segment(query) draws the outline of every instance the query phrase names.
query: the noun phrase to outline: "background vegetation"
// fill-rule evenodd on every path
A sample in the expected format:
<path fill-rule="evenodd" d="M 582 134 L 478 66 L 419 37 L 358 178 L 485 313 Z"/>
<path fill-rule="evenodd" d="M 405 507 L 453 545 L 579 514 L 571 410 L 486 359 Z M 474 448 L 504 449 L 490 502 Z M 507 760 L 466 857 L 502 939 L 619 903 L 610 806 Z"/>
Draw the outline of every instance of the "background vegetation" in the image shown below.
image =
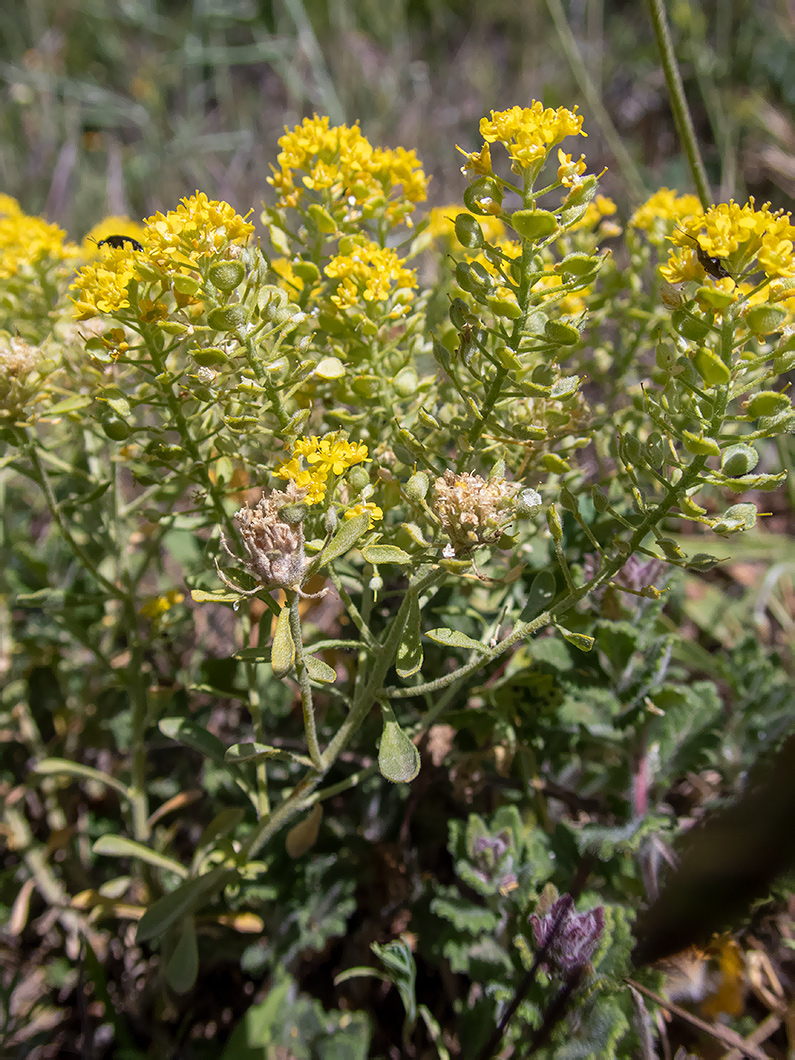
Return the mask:
<path fill-rule="evenodd" d="M 537 880 L 555 877 L 562 892 L 587 868 L 584 903 L 609 907 L 609 937 L 625 957 L 632 943 L 626 908 L 654 889 L 676 834 L 742 790 L 748 769 L 775 749 L 791 727 L 794 652 L 792 519 L 795 482 L 760 499 L 768 517 L 739 539 L 709 538 L 713 569 L 678 573 L 662 601 L 605 596 L 591 616 L 598 650 L 585 656 L 559 638 L 497 669 L 472 693 L 483 710 L 451 712 L 420 741 L 424 768 L 412 786 L 387 784 L 376 771 L 380 718 L 367 725 L 331 781 L 361 770 L 365 779 L 332 799 L 309 856 L 295 859 L 281 841 L 270 850 L 266 876 L 253 870 L 227 908 L 199 920 L 201 972 L 194 988 L 175 990 L 155 946 L 136 944 L 130 908 L 174 868 L 126 859 L 122 875 L 92 848 L 97 838 L 128 834 L 128 821 L 114 790 L 95 781 L 31 776 L 34 760 L 61 756 L 115 777 L 123 767 L 135 722 L 124 692 L 97 678 L 90 661 L 108 621 L 37 510 L 31 526 L 31 487 L 12 481 L 4 494 L 3 689 L 0 772 L 8 853 L 0 880 L 3 925 L 0 1054 L 12 1057 L 222 1058 L 475 1055 L 492 1029 L 497 1004 L 511 998 L 534 940 L 525 907 Z M 590 135 L 582 147 L 623 220 L 659 185 L 690 190 L 647 11 L 635 4 L 302 3 L 40 3 L 0 9 L 0 186 L 31 214 L 43 213 L 78 240 L 104 215 L 148 216 L 198 189 L 245 212 L 262 201 L 279 134 L 313 112 L 360 126 L 373 144 L 416 148 L 431 182 L 431 204 L 460 201 L 464 185 L 456 145 L 475 150 L 478 120 L 490 111 L 541 98 L 548 107 L 580 105 Z M 719 2 L 670 6 L 677 53 L 716 201 L 755 199 L 788 209 L 795 184 L 795 31 L 786 3 Z M 746 1037 L 767 1024 L 767 1056 L 792 1055 L 792 896 L 781 877 L 713 928 L 736 932 L 640 977 L 647 990 L 667 992 L 708 1025 L 673 1023 L 666 1047 L 704 1056 L 733 1055 L 719 1021 Z M 251 733 L 233 612 L 218 605 L 190 607 L 162 615 L 147 664 L 160 677 L 171 714 L 188 711 L 225 748 Z M 153 847 L 188 864 L 220 813 L 233 829 L 244 802 L 214 744 L 175 740 L 151 722 L 147 727 Z M 582 1016 L 583 1055 L 611 1056 L 621 1027 L 626 1055 L 654 1055 L 643 1031 L 650 1013 L 627 993 Z M 283 750 L 300 751 L 303 732 L 286 685 L 274 680 L 263 688 Z M 466 605 L 445 595 L 434 606 L 466 635 L 482 635 L 475 613 L 493 604 L 486 590 Z M 191 533 L 177 529 L 167 541 L 171 561 L 195 572 L 206 563 Z M 792 467 L 795 441 L 785 433 L 764 449 L 765 468 Z M 40 596 L 60 577 L 69 583 L 69 606 L 56 622 Z M 552 986 L 544 978 L 519 1015 L 530 1025 L 551 1004 Z M 644 728 L 632 712 L 650 691 L 668 715 Z M 577 523 L 566 518 L 564 543 L 582 557 L 589 547 Z M 656 747 L 655 788 L 638 793 L 647 747 Z M 441 671 L 450 652 L 430 647 L 423 672 Z M 112 665 L 127 666 L 122 645 L 101 641 Z M 608 404 L 618 383 L 605 373 L 595 389 Z M 337 634 L 334 613 L 319 611 L 316 630 Z M 387 977 L 333 978 L 364 965 Z M 102 893 L 90 916 L 73 895 Z M 446 319 L 444 290 L 428 315 Z M 521 1057 L 520 1032 L 504 1048 Z M 527 814 L 547 838 L 536 843 Z"/>

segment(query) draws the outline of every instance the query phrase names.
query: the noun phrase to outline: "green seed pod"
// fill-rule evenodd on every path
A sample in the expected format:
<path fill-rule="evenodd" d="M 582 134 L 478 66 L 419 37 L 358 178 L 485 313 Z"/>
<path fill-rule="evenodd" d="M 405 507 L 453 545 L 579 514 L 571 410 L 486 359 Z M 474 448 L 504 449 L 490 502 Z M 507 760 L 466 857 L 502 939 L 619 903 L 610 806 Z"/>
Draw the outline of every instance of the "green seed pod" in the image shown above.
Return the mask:
<path fill-rule="evenodd" d="M 709 332 L 711 326 L 708 322 L 693 316 L 684 310 L 675 310 L 672 315 L 672 323 L 676 331 L 685 338 L 694 342 L 701 342 Z"/>
<path fill-rule="evenodd" d="M 558 220 L 555 214 L 546 210 L 522 209 L 513 213 L 509 219 L 510 224 L 522 239 L 532 242 L 539 242 L 551 235 L 558 229 Z"/>
<path fill-rule="evenodd" d="M 451 322 L 456 329 L 460 331 L 466 325 L 472 326 L 473 324 L 477 323 L 477 319 L 466 304 L 461 298 L 456 297 L 452 300 L 449 311 L 449 317 Z"/>
<path fill-rule="evenodd" d="M 455 274 L 456 281 L 462 289 L 476 297 L 482 297 L 489 293 L 496 285 L 492 276 L 487 272 L 483 266 L 476 262 L 460 262 L 456 265 Z"/>
<path fill-rule="evenodd" d="M 657 366 L 662 370 L 670 373 L 678 358 L 676 351 L 672 349 L 669 345 L 659 341 L 656 347 L 655 358 Z"/>
<path fill-rule="evenodd" d="M 702 435 L 698 436 L 689 431 L 684 430 L 682 434 L 682 440 L 685 447 L 688 451 L 695 455 L 720 456 L 720 449 L 716 441 L 713 439 Z"/>
<path fill-rule="evenodd" d="M 208 325 L 217 331 L 228 332 L 235 331 L 245 323 L 246 318 L 245 309 L 241 303 L 234 304 L 213 309 L 208 315 Z"/>
<path fill-rule="evenodd" d="M 573 514 L 579 514 L 579 507 L 577 499 L 570 492 L 567 487 L 563 486 L 560 492 L 560 502 L 563 509 Z"/>
<path fill-rule="evenodd" d="M 190 276 L 179 274 L 172 277 L 172 287 L 175 292 L 183 295 L 196 296 L 201 290 L 201 285 L 197 280 Z"/>
<path fill-rule="evenodd" d="M 619 446 L 619 454 L 623 462 L 627 465 L 632 466 L 636 466 L 643 463 L 643 448 L 640 442 L 636 436 L 630 434 L 622 435 Z"/>
<path fill-rule="evenodd" d="M 552 320 L 548 320 L 545 325 L 544 332 L 545 336 L 549 341 L 559 345 L 569 346 L 577 343 L 580 337 L 578 329 L 572 325 L 564 322 Z"/>
<path fill-rule="evenodd" d="M 598 484 L 594 484 L 591 488 L 591 492 L 594 508 L 598 514 L 602 514 L 609 508 L 609 500 L 607 495 L 603 489 Z"/>
<path fill-rule="evenodd" d="M 571 471 L 571 467 L 567 461 L 558 455 L 553 453 L 547 453 L 542 455 L 541 460 L 542 465 L 548 472 L 563 474 Z"/>
<path fill-rule="evenodd" d="M 430 480 L 428 475 L 424 472 L 420 471 L 413 474 L 409 479 L 404 488 L 404 492 L 409 499 L 413 501 L 419 501 L 425 498 L 430 487 Z"/>
<path fill-rule="evenodd" d="M 531 381 L 534 383 L 544 387 L 551 386 L 555 380 L 555 373 L 554 368 L 550 365 L 542 364 L 535 367 L 531 375 Z"/>
<path fill-rule="evenodd" d="M 328 234 L 335 232 L 337 229 L 336 223 L 331 215 L 320 204 L 315 203 L 308 205 L 307 212 L 319 231 L 323 233 Z"/>
<path fill-rule="evenodd" d="M 219 290 L 225 293 L 229 293 L 240 285 L 245 275 L 245 270 L 241 261 L 218 261 L 209 268 L 209 278 L 213 285 Z"/>
<path fill-rule="evenodd" d="M 395 783 L 407 783 L 415 779 L 420 770 L 420 754 L 413 742 L 403 731 L 393 717 L 389 720 L 385 719 L 379 750 L 378 760 L 380 773 L 388 780 Z"/>
<path fill-rule="evenodd" d="M 731 377 L 730 369 L 714 351 L 708 348 L 701 347 L 696 352 L 693 358 L 693 365 L 700 376 L 708 386 L 719 386 L 727 384 Z"/>
<path fill-rule="evenodd" d="M 753 447 L 744 443 L 738 443 L 727 448 L 722 454 L 721 465 L 722 470 L 727 476 L 736 477 L 750 473 L 755 467 L 760 456 Z"/>
<path fill-rule="evenodd" d="M 737 294 L 733 291 L 724 291 L 723 289 L 709 286 L 698 287 L 695 296 L 696 300 L 701 304 L 705 304 L 716 310 L 723 310 L 734 302 Z"/>
<path fill-rule="evenodd" d="M 503 192 L 499 183 L 491 177 L 483 176 L 472 182 L 465 190 L 463 196 L 465 205 L 471 213 L 482 216 L 491 216 L 499 214 L 503 197 Z"/>
<path fill-rule="evenodd" d="M 755 525 L 757 516 L 757 508 L 753 503 L 745 502 L 730 507 L 719 520 L 712 524 L 713 531 L 719 534 L 728 535 L 750 529 Z"/>
<path fill-rule="evenodd" d="M 225 351 L 217 347 L 195 347 L 188 351 L 196 363 L 202 367 L 212 367 L 228 363 L 228 356 Z"/>
<path fill-rule="evenodd" d="M 459 213 L 455 220 L 455 232 L 456 238 L 461 245 L 467 249 L 473 250 L 481 248 L 484 243 L 484 237 L 480 226 L 477 220 L 471 214 Z"/>
<path fill-rule="evenodd" d="M 487 301 L 488 306 L 496 316 L 502 317 L 506 319 L 515 320 L 521 317 L 522 311 L 517 302 L 508 298 L 494 297 L 489 297 Z"/>
<path fill-rule="evenodd" d="M 293 262 L 292 265 L 293 272 L 303 281 L 308 284 L 313 284 L 319 279 L 320 273 L 318 266 L 312 261 L 302 259 Z"/>
<path fill-rule="evenodd" d="M 660 433 L 655 431 L 650 434 L 646 443 L 646 453 L 649 465 L 657 469 L 661 468 L 665 461 L 665 449 L 663 439 Z"/>
<path fill-rule="evenodd" d="M 347 472 L 347 479 L 351 487 L 358 493 L 370 484 L 370 475 L 366 468 L 359 465 L 355 465 Z"/>
<path fill-rule="evenodd" d="M 131 432 L 127 423 L 123 420 L 117 417 L 113 417 L 102 421 L 102 427 L 103 431 L 107 437 L 115 441 L 123 441 L 127 439 Z"/>
<path fill-rule="evenodd" d="M 563 258 L 556 266 L 556 271 L 560 272 L 564 277 L 571 276 L 580 278 L 584 278 L 595 271 L 599 263 L 599 258 L 582 253 L 572 253 Z"/>
<path fill-rule="evenodd" d="M 550 505 L 546 510 L 546 518 L 550 531 L 555 542 L 559 543 L 562 539 L 562 528 L 558 514 L 554 505 Z"/>
<path fill-rule="evenodd" d="M 518 517 L 527 517 L 536 515 L 540 511 L 543 504 L 543 500 L 540 494 L 534 489 L 528 487 L 521 490 L 517 495 L 515 502 L 515 510 Z"/>
<path fill-rule="evenodd" d="M 791 407 L 790 399 L 786 394 L 774 391 L 761 391 L 750 398 L 745 404 L 746 414 L 753 419 L 765 416 L 775 416 L 787 410 Z"/>
<path fill-rule="evenodd" d="M 757 335 L 766 335 L 778 331 L 787 319 L 788 313 L 783 307 L 767 303 L 753 306 L 744 314 L 745 321 L 752 332 Z"/>
<path fill-rule="evenodd" d="M 774 359 L 774 370 L 781 375 L 787 373 L 795 368 L 795 350 L 788 350 L 778 354 Z"/>
<path fill-rule="evenodd" d="M 405 367 L 396 375 L 393 381 L 393 386 L 396 394 L 402 398 L 408 398 L 412 396 L 416 393 L 419 381 L 417 373 L 415 369 L 411 367 Z"/>

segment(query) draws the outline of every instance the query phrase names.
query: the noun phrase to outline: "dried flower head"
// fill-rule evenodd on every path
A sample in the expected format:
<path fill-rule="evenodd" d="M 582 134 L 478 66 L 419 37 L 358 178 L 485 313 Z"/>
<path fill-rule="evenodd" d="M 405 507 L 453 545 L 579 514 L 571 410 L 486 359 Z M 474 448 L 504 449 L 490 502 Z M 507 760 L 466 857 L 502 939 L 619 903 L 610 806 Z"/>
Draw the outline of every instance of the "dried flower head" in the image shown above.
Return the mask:
<path fill-rule="evenodd" d="M 459 555 L 467 553 L 479 546 L 497 542 L 514 515 L 514 501 L 519 485 L 500 478 L 489 482 L 478 475 L 467 473 L 457 475 L 448 469 L 442 478 L 436 479 L 434 483 L 435 501 L 434 508 L 450 538 L 455 554 Z"/>
<path fill-rule="evenodd" d="M 31 345 L 20 338 L 0 334 L 0 419 L 7 417 L 14 418 L 20 414 L 27 403 L 35 394 L 41 373 L 40 371 L 44 358 L 40 347 Z"/>
<path fill-rule="evenodd" d="M 593 955 L 602 937 L 605 919 L 604 908 L 599 906 L 582 913 L 576 913 L 571 895 L 563 894 L 545 915 L 531 915 L 530 920 L 536 945 L 540 948 L 547 946 L 546 958 L 544 965 L 547 971 L 565 975 L 583 966 Z"/>
<path fill-rule="evenodd" d="M 281 518 L 281 512 L 286 506 L 298 504 L 305 499 L 307 490 L 297 488 L 291 481 L 285 491 L 274 491 L 262 497 L 254 507 L 240 509 L 235 516 L 247 555 L 243 559 L 244 565 L 261 584 L 252 590 L 243 590 L 232 583 L 219 571 L 225 583 L 243 595 L 251 595 L 263 589 L 280 588 L 299 591 L 307 564 L 304 548 L 305 541 L 301 522 L 287 522 Z M 222 545 L 233 558 L 238 559 L 230 550 L 222 534 Z"/>

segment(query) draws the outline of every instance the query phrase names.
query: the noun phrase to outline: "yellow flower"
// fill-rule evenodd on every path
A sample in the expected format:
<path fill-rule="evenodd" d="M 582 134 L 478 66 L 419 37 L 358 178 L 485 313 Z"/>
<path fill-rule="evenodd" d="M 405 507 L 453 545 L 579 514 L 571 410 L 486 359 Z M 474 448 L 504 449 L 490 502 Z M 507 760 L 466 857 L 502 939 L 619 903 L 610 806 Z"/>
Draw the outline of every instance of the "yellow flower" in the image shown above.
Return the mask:
<path fill-rule="evenodd" d="M 198 269 L 203 260 L 224 253 L 232 243 L 245 242 L 254 230 L 254 225 L 237 213 L 232 206 L 223 201 L 209 200 L 205 193 L 197 191 L 193 196 L 183 198 L 177 209 L 164 214 L 158 213 L 145 220 L 147 230 L 143 241 L 149 257 L 154 264 L 167 272 L 178 271 L 186 266 Z"/>
<path fill-rule="evenodd" d="M 339 222 L 383 214 L 391 227 L 407 220 L 415 204 L 427 198 L 427 180 L 414 151 L 397 148 L 393 150 L 374 148 L 364 136 L 358 126 L 331 126 L 329 118 L 314 115 L 279 139 L 278 169 L 274 167 L 268 181 L 278 192 L 278 207 L 295 207 L 302 203 L 307 191 L 321 192 L 323 204 L 334 212 Z"/>
<path fill-rule="evenodd" d="M 358 305 L 362 298 L 366 303 L 385 302 L 395 290 L 416 287 L 416 275 L 414 271 L 403 267 L 405 262 L 393 250 L 381 247 L 375 243 L 369 242 L 355 247 L 351 253 L 337 255 L 331 258 L 324 271 L 329 278 L 338 281 L 338 285 L 331 299 L 338 308 L 343 310 Z M 405 305 L 399 305 L 390 315 L 400 315 L 407 310 Z"/>
<path fill-rule="evenodd" d="M 658 247 L 664 246 L 675 224 L 686 218 L 703 215 L 703 211 L 698 197 L 691 194 L 680 195 L 675 191 L 664 187 L 655 193 L 640 207 L 635 211 L 629 221 L 630 226 L 646 233 L 649 242 Z"/>
<path fill-rule="evenodd" d="M 128 287 L 130 283 L 136 276 L 136 265 L 133 255 L 127 247 L 123 246 L 118 248 L 107 248 L 101 259 L 94 263 L 83 266 L 78 272 L 69 289 L 77 292 L 77 296 L 72 299 L 74 306 L 74 316 L 79 320 L 86 320 L 98 314 L 117 314 L 121 311 L 130 307 Z"/>
<path fill-rule="evenodd" d="M 578 178 L 586 171 L 585 155 L 581 155 L 579 160 L 575 163 L 572 158 L 572 154 L 565 154 L 560 148 L 558 151 L 558 159 L 560 164 L 558 170 L 558 179 L 562 185 L 569 187 L 573 187 L 581 183 Z"/>
<path fill-rule="evenodd" d="M 350 443 L 336 432 L 320 438 L 314 436 L 301 438 L 294 443 L 292 457 L 280 465 L 274 473 L 278 477 L 288 479 L 298 488 L 307 491 L 305 499 L 308 504 L 320 503 L 325 496 L 329 474 L 342 475 L 349 467 L 367 460 L 367 447 L 358 443 Z M 310 466 L 305 469 L 301 463 L 302 459 Z"/>
<path fill-rule="evenodd" d="M 491 111 L 491 118 L 482 118 L 480 124 L 480 132 L 487 143 L 499 142 L 504 144 L 511 158 L 522 168 L 534 166 L 545 158 L 552 147 L 570 135 L 588 135 L 582 132 L 582 116 L 576 114 L 576 110 L 544 108 L 541 102 L 533 101 L 530 107 L 522 108 L 517 106 L 505 111 Z"/>
<path fill-rule="evenodd" d="M 670 284 L 692 279 L 703 282 L 706 277 L 723 281 L 722 271 L 735 277 L 749 270 L 752 274 L 761 271 L 769 279 L 795 275 L 795 257 L 792 252 L 795 229 L 787 212 L 770 210 L 769 203 L 757 211 L 752 198 L 743 207 L 733 201 L 712 206 L 705 214 L 681 219 L 669 238 L 674 246 L 667 264 L 659 270 Z"/>
<path fill-rule="evenodd" d="M 456 144 L 456 149 L 464 155 L 466 159 L 466 163 L 462 168 L 462 172 L 472 171 L 477 176 L 488 176 L 493 174 L 493 170 L 490 152 L 490 148 L 488 143 L 484 143 L 479 152 L 468 153 Z"/>
<path fill-rule="evenodd" d="M 65 233 L 59 226 L 49 223 L 42 218 L 26 215 L 15 200 L 6 194 L 0 197 L 0 279 L 14 277 L 43 261 L 58 262 L 72 260 L 80 254 L 76 245 L 65 241 Z"/>
<path fill-rule="evenodd" d="M 383 510 L 372 502 L 360 502 L 345 511 L 344 517 L 347 521 L 366 511 L 370 516 L 370 520 L 369 529 L 373 529 L 374 523 L 383 519 Z"/>

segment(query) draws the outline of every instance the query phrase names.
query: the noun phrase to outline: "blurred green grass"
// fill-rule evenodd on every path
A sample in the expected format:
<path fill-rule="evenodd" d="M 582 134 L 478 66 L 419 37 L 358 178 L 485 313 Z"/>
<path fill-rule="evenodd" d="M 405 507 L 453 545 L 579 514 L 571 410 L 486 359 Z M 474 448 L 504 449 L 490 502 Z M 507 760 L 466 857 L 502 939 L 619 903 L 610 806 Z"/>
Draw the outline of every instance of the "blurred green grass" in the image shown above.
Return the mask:
<path fill-rule="evenodd" d="M 459 199 L 462 186 L 455 144 L 473 148 L 481 115 L 540 98 L 549 106 L 580 104 L 590 135 L 584 146 L 591 168 L 609 167 L 604 186 L 625 213 L 634 205 L 623 177 L 583 99 L 546 4 L 498 0 L 477 5 L 420 0 L 384 4 L 369 0 L 288 0 L 275 4 L 245 0 L 30 0 L 24 5 L 0 5 L 0 68 L 4 84 L 0 108 L 0 186 L 32 213 L 43 212 L 77 238 L 105 214 L 149 215 L 199 188 L 244 210 L 261 201 L 281 130 L 316 110 L 337 122 L 359 120 L 371 142 L 416 148 L 433 180 L 432 197 L 436 203 Z M 668 5 L 683 75 L 717 199 L 755 197 L 786 207 L 795 190 L 795 26 L 786 0 L 690 3 L 679 0 Z M 689 185 L 677 145 L 645 6 L 606 0 L 571 0 L 563 9 L 586 70 L 647 187 Z"/>

